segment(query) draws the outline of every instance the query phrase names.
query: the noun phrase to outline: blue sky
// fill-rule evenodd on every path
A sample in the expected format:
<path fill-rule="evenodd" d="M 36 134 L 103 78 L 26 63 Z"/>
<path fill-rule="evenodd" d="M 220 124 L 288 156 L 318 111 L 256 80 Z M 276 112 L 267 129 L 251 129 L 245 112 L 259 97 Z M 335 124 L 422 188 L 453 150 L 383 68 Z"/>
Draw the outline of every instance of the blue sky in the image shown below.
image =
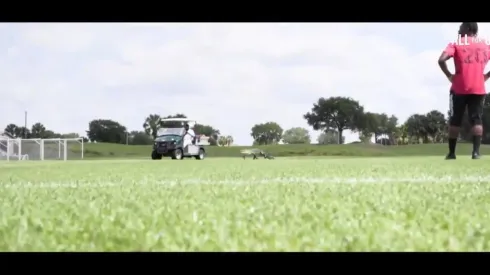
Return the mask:
<path fill-rule="evenodd" d="M 0 91 L 0 127 L 4 128 L 9 123 L 23 124 L 24 109 L 29 112 L 28 125 L 41 121 L 47 128 L 62 132 L 76 132 L 83 134 L 92 118 L 109 118 L 120 122 L 132 130 L 142 130 L 143 119 L 150 113 L 166 114 L 184 113 L 204 124 L 210 124 L 233 136 L 236 144 L 251 145 L 250 129 L 255 123 L 276 121 L 285 129 L 298 126 L 310 129 L 302 117 L 319 97 L 350 96 L 360 101 L 368 111 L 392 113 L 403 120 L 413 113 L 427 112 L 433 109 L 447 112 L 449 85 L 436 64 L 437 58 L 447 43 L 456 37 L 458 24 L 439 23 L 317 24 L 258 24 L 254 23 L 186 24 L 129 23 L 124 24 L 0 24 L 0 77 L 2 84 Z M 480 35 L 489 38 L 490 28 L 487 24 L 480 24 Z M 357 140 L 357 133 L 347 133 L 346 141 Z M 313 140 L 319 134 L 311 130 Z"/>

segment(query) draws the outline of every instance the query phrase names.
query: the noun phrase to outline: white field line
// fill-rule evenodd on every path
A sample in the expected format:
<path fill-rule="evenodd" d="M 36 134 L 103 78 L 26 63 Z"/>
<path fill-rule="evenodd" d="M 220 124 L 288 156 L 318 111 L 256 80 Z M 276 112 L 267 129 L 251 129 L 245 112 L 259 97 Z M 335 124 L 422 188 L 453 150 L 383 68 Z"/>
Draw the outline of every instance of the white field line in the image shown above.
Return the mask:
<path fill-rule="evenodd" d="M 271 184 L 275 183 L 284 184 L 375 184 L 398 183 L 425 183 L 429 184 L 440 183 L 490 183 L 490 176 L 478 176 L 456 177 L 447 176 L 445 177 L 420 176 L 418 177 L 405 178 L 373 177 L 354 177 L 344 178 L 340 177 L 322 178 L 300 177 L 267 178 L 235 179 L 216 180 L 202 179 L 178 179 L 160 180 L 144 179 L 132 182 L 126 181 L 121 181 L 117 182 L 111 181 L 85 182 L 87 181 L 61 182 L 29 182 L 7 183 L 0 183 L 0 189 L 18 189 L 31 188 L 35 189 L 56 188 L 90 188 L 125 187 L 151 185 L 174 186 L 194 184 L 205 184 L 216 185 L 220 184 L 235 185 L 258 184 Z"/>

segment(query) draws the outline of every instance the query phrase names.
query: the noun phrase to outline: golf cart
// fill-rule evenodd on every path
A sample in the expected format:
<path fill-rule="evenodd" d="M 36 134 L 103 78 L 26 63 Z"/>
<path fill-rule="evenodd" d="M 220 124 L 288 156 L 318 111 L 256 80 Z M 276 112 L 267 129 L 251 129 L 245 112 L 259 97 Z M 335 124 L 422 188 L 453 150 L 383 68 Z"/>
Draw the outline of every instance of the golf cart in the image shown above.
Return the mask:
<path fill-rule="evenodd" d="M 172 118 L 170 119 L 160 119 L 158 124 L 159 126 L 151 155 L 152 160 L 158 160 L 163 158 L 161 157 L 170 157 L 174 159 L 180 160 L 186 157 L 194 157 L 199 160 L 205 159 L 205 148 L 201 145 L 197 145 L 198 141 L 193 130 L 191 129 L 196 123 L 196 121 L 184 118 Z M 189 124 L 189 131 L 185 131 L 185 124 Z"/>

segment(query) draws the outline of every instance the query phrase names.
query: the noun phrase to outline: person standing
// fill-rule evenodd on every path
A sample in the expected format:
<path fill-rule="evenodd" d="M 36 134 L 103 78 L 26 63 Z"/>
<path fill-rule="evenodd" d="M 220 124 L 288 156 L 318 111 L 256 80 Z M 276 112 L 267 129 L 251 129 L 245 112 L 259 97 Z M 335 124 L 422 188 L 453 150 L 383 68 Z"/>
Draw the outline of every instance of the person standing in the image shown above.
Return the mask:
<path fill-rule="evenodd" d="M 480 159 L 480 154 L 479 150 L 483 131 L 482 126 L 483 105 L 486 93 L 485 88 L 485 81 L 490 78 L 490 72 L 484 74 L 484 70 L 490 58 L 490 47 L 486 42 L 477 37 L 478 31 L 478 24 L 474 22 L 465 22 L 460 25 L 457 41 L 448 45 L 439 58 L 438 63 L 442 71 L 451 83 L 450 94 L 449 143 L 449 152 L 445 159 L 456 159 L 456 145 L 465 111 L 467 108 L 473 139 L 472 159 Z M 455 75 L 451 74 L 448 69 L 446 62 L 453 57 L 455 68 Z"/>

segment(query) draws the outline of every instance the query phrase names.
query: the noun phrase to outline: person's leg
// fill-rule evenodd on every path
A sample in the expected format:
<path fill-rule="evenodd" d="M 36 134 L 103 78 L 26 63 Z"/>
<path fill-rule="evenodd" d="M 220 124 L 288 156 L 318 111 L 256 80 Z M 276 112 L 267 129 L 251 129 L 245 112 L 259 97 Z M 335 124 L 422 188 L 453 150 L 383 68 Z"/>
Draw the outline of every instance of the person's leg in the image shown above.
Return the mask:
<path fill-rule="evenodd" d="M 484 103 L 485 95 L 469 95 L 468 98 L 468 114 L 470 123 L 472 127 L 471 130 L 473 138 L 473 144 L 472 159 L 479 159 L 479 152 L 483 130 L 482 125 L 483 107 Z"/>
<path fill-rule="evenodd" d="M 448 138 L 449 148 L 449 153 L 445 159 L 455 159 L 456 157 L 455 151 L 457 142 L 457 138 L 458 138 L 463 117 L 465 112 L 466 106 L 466 95 L 456 95 L 452 92 L 450 92 L 450 108 L 449 129 L 448 133 L 449 139 Z"/>

